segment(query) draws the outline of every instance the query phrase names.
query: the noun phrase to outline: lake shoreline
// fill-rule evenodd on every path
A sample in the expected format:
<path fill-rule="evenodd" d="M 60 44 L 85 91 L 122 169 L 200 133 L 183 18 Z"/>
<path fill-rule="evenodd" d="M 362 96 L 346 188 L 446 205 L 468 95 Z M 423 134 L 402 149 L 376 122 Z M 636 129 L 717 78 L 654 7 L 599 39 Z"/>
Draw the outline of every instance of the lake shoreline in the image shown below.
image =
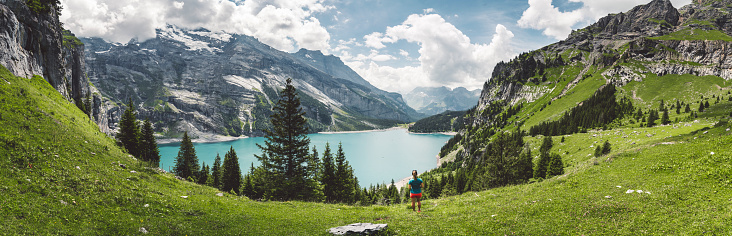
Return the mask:
<path fill-rule="evenodd" d="M 205 134 L 207 135 L 201 135 L 204 137 L 199 137 L 191 140 L 193 144 L 194 143 L 213 143 L 222 142 L 235 141 L 241 139 L 249 138 L 249 136 L 241 136 L 237 137 L 220 135 L 210 134 Z M 158 144 L 162 144 L 179 143 L 182 141 L 182 138 L 168 138 L 164 139 L 158 139 L 156 140 Z"/>
<path fill-rule="evenodd" d="M 445 132 L 423 133 L 410 132 L 407 128 L 401 127 L 393 127 L 385 129 L 362 130 L 356 131 L 345 131 L 323 132 L 317 132 L 317 134 L 345 134 L 358 133 L 379 132 L 383 132 L 395 130 L 402 130 L 402 129 L 411 134 L 439 134 L 453 136 L 457 134 L 457 132 Z M 233 141 L 241 139 L 250 138 L 249 136 L 241 136 L 237 137 L 220 135 L 214 134 L 204 134 L 190 141 L 194 143 L 209 143 L 224 142 Z M 178 143 L 182 141 L 182 138 L 164 138 L 156 140 L 158 144 L 163 144 Z"/>
<path fill-rule="evenodd" d="M 389 131 L 402 129 L 406 129 L 407 128 L 399 127 L 390 127 L 392 128 L 382 129 L 365 130 L 353 131 L 338 131 L 316 132 L 319 134 L 344 134 L 359 133 L 378 132 L 384 132 Z"/>

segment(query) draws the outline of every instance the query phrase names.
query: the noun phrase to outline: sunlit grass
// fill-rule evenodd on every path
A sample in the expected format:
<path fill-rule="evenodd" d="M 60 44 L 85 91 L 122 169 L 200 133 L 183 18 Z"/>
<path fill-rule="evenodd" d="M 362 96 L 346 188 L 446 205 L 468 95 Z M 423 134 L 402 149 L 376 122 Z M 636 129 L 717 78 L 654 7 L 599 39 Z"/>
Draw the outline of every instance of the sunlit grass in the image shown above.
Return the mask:
<path fill-rule="evenodd" d="M 141 228 L 153 235 L 325 235 L 328 228 L 359 222 L 384 223 L 390 225 L 387 234 L 410 235 L 598 235 L 675 234 L 696 235 L 706 233 L 721 235 L 730 234 L 732 193 L 729 178 L 732 168 L 732 139 L 727 125 L 708 130 L 717 120 L 713 114 L 727 112 L 731 109 L 726 103 L 710 106 L 710 119 L 700 117 L 699 121 L 651 128 L 619 128 L 571 135 L 554 137 L 554 151 L 563 155 L 566 174 L 540 182 L 423 201 L 423 213 L 414 213 L 404 204 L 385 206 L 355 206 L 301 202 L 260 202 L 227 194 L 217 197 L 218 190 L 178 180 L 169 174 L 162 174 L 150 169 L 125 154 L 72 104 L 67 102 L 42 78 L 24 79 L 11 76 L 3 69 L 0 74 L 0 133 L 0 225 L 6 234 L 61 234 L 84 235 L 115 234 L 130 235 L 141 234 Z M 594 147 L 606 140 L 612 144 L 613 150 L 607 157 L 593 158 Z M 526 141 L 536 148 L 541 140 L 537 137 L 527 137 Z M 641 190 L 645 193 L 625 193 L 629 190 Z"/>

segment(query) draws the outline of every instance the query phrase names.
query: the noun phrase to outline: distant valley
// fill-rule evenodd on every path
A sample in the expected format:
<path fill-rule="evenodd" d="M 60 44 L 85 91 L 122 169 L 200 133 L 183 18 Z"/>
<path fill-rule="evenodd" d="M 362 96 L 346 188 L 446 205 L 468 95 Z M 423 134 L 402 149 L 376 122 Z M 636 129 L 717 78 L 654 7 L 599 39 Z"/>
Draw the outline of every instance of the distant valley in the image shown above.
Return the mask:
<path fill-rule="evenodd" d="M 417 87 L 408 93 L 404 94 L 404 100 L 413 108 L 419 112 L 428 115 L 433 115 L 441 113 L 448 110 L 453 111 L 464 111 L 476 106 L 481 93 L 480 89 L 471 90 L 461 87 L 459 87 L 452 89 L 442 86 L 444 87 Z"/>

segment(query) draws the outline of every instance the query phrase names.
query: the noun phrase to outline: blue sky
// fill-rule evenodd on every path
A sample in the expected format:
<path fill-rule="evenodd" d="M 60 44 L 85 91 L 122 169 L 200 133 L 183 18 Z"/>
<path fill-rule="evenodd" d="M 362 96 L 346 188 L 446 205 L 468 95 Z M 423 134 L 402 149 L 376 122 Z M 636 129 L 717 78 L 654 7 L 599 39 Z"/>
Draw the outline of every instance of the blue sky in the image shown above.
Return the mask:
<path fill-rule="evenodd" d="M 281 51 L 294 52 L 301 48 L 317 50 L 340 57 L 345 63 L 377 87 L 389 91 L 405 93 L 417 86 L 438 86 L 479 88 L 489 79 L 493 68 L 497 62 L 510 60 L 521 52 L 534 50 L 565 38 L 571 31 L 588 25 L 607 14 L 627 11 L 636 5 L 645 4 L 651 0 L 474 0 L 454 1 L 418 0 L 158 0 L 60 0 L 64 6 L 61 17 L 67 28 L 81 37 L 101 37 L 107 40 L 124 43 L 133 38 L 144 40 L 155 36 L 155 29 L 171 24 L 184 28 L 204 27 L 211 30 L 250 35 Z M 678 9 L 692 0 L 670 0 Z"/>

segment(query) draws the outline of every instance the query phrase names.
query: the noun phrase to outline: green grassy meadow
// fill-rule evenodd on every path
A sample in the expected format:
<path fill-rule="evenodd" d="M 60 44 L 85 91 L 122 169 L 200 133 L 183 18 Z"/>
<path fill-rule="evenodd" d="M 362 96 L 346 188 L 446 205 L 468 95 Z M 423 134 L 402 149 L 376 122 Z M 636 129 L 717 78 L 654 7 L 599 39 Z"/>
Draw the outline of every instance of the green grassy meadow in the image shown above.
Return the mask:
<path fill-rule="evenodd" d="M 732 157 L 730 124 L 716 121 L 732 109 L 732 102 L 715 103 L 695 121 L 684 122 L 650 128 L 626 127 L 571 135 L 554 137 L 553 151 L 563 156 L 566 174 L 538 182 L 423 201 L 423 213 L 414 213 L 404 204 L 385 206 L 356 206 L 302 202 L 260 202 L 225 193 L 221 197 L 218 190 L 175 179 L 173 175 L 148 168 L 123 152 L 80 111 L 64 99 L 41 77 L 26 79 L 13 76 L 2 67 L 0 74 L 0 214 L 1 234 L 140 235 L 145 231 L 152 235 L 325 235 L 328 228 L 359 222 L 384 223 L 390 225 L 385 235 L 697 235 L 701 234 L 722 235 L 732 234 Z M 591 77 L 584 80 L 567 95 L 538 112 L 540 101 L 519 115 L 536 112 L 536 122 L 553 117 L 563 109 L 589 96 L 600 85 Z M 635 89 L 643 101 L 671 98 L 661 93 L 653 94 L 664 82 L 654 83 L 651 77 L 646 83 L 626 86 L 626 92 Z M 608 156 L 594 158 L 594 147 L 606 140 L 612 144 L 612 151 Z M 534 150 L 540 145 L 541 137 L 526 137 Z M 727 92 L 717 90 L 702 91 L 705 83 L 698 90 L 706 94 Z M 713 79 L 708 83 L 729 86 L 727 82 Z M 557 86 L 552 93 L 560 92 L 566 82 Z M 696 93 L 688 93 L 691 101 Z"/>

